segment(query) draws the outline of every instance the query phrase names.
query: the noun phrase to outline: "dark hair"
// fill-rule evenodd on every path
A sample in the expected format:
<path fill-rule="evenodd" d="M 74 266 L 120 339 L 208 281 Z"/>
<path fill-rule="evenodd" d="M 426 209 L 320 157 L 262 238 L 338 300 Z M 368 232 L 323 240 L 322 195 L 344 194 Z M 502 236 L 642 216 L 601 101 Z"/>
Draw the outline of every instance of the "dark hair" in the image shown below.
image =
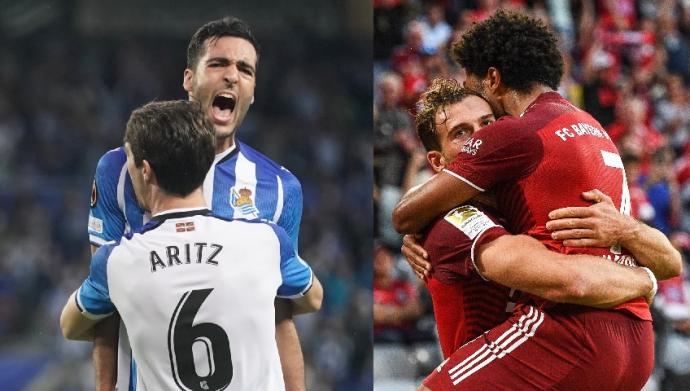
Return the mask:
<path fill-rule="evenodd" d="M 473 25 L 452 47 L 453 58 L 471 74 L 481 77 L 485 76 L 490 66 L 499 70 L 504 84 L 508 87 L 520 92 L 528 92 L 534 82 L 547 85 L 554 90 L 558 88 L 563 72 L 563 58 L 557 47 L 557 39 L 542 21 L 518 13 L 499 10 L 495 15 L 484 21 Z"/>
<path fill-rule="evenodd" d="M 258 42 L 247 24 L 243 21 L 235 17 L 227 16 L 221 19 L 212 21 L 207 23 L 198 29 L 191 38 L 187 50 L 187 68 L 193 70 L 196 66 L 199 60 L 204 54 L 206 50 L 205 42 L 209 39 L 214 40 L 227 36 L 236 37 L 244 39 L 251 43 L 256 51 L 258 60 L 260 51 Z"/>
<path fill-rule="evenodd" d="M 417 113 L 415 117 L 416 128 L 418 136 L 427 151 L 436 150 L 440 150 L 441 148 L 436 127 L 436 115 L 438 110 L 448 105 L 460 102 L 470 96 L 475 96 L 485 100 L 480 94 L 474 91 L 461 87 L 455 79 L 437 78 L 433 80 L 431 85 L 422 95 L 416 106 Z"/>
<path fill-rule="evenodd" d="M 168 193 L 183 196 L 188 195 L 202 184 L 215 156 L 214 126 L 202 110 L 199 103 L 190 101 L 164 101 L 149 103 L 133 112 L 127 123 L 124 142 L 129 143 L 136 167 L 140 167 L 146 159 L 154 171 L 159 186 Z"/>

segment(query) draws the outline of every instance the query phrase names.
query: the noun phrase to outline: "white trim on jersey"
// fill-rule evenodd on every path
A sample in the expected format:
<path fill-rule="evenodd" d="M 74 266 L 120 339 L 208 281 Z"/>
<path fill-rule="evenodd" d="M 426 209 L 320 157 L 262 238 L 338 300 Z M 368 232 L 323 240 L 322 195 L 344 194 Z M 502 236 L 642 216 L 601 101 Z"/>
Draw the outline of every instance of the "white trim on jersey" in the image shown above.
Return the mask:
<path fill-rule="evenodd" d="M 467 179 L 459 175 L 458 174 L 447 169 L 443 169 L 442 172 L 444 172 L 466 183 L 472 187 L 482 192 L 486 191 L 482 188 L 473 183 Z"/>
<path fill-rule="evenodd" d="M 537 330 L 544 320 L 544 313 L 538 310 L 533 307 L 529 307 L 529 313 L 521 316 L 518 322 L 514 324 L 499 337 L 494 341 L 490 341 L 460 363 L 447 371 L 454 385 L 456 385 L 471 375 L 487 365 L 496 359 L 500 359 L 513 351 L 528 339 L 534 336 Z"/>
<path fill-rule="evenodd" d="M 293 295 L 289 296 L 277 295 L 275 296 L 286 299 L 294 299 L 302 297 L 310 290 L 313 284 L 314 272 L 315 271 L 311 270 L 310 275 L 309 283 L 307 285 L 300 293 Z M 297 259 L 302 263 L 308 266 L 302 259 L 297 256 Z"/>
<path fill-rule="evenodd" d="M 103 319 L 113 314 L 115 311 L 104 314 L 95 314 L 88 312 L 80 299 L 81 286 L 75 293 L 76 304 L 78 308 L 83 316 L 91 320 L 98 320 Z"/>
<path fill-rule="evenodd" d="M 237 158 L 235 169 L 235 175 L 236 181 L 233 187 L 235 189 L 239 189 L 246 188 L 250 190 L 253 197 L 253 203 L 256 208 L 256 187 L 257 183 L 256 170 L 256 164 L 248 159 L 242 154 L 240 153 Z M 233 214 L 233 218 L 247 218 L 240 208 L 234 208 Z M 240 172 L 244 173 L 241 176 L 236 174 Z M 246 180 L 239 181 L 240 177 Z"/>
<path fill-rule="evenodd" d="M 96 245 L 100 247 L 109 242 L 95 235 L 93 235 L 89 234 L 89 239 L 91 243 Z"/>
<path fill-rule="evenodd" d="M 483 276 L 479 270 L 476 263 L 475 258 L 475 248 L 476 244 L 482 235 L 488 231 L 490 229 L 496 227 L 500 227 L 499 225 L 495 224 L 494 225 L 487 227 L 478 234 L 473 241 L 471 247 L 470 258 L 473 265 L 477 273 L 482 279 L 486 281 L 490 281 L 490 280 Z"/>
<path fill-rule="evenodd" d="M 117 199 L 118 205 L 123 214 L 125 223 L 124 232 L 127 233 L 131 232 L 131 227 L 128 220 L 126 212 L 125 203 L 125 186 L 127 170 L 127 164 L 125 163 L 122 168 L 120 174 L 118 181 L 117 188 Z"/>
<path fill-rule="evenodd" d="M 202 190 L 206 203 L 210 209 L 212 208 L 213 198 L 213 192 L 215 172 L 215 168 L 218 162 L 229 154 L 236 148 L 236 144 L 234 144 L 225 151 L 215 155 L 214 160 L 205 178 L 202 186 Z"/>
<path fill-rule="evenodd" d="M 277 185 L 277 203 L 275 212 L 272 221 L 276 224 L 280 218 L 282 214 L 283 204 L 283 188 L 282 181 L 280 177 L 281 176 L 276 175 Z"/>

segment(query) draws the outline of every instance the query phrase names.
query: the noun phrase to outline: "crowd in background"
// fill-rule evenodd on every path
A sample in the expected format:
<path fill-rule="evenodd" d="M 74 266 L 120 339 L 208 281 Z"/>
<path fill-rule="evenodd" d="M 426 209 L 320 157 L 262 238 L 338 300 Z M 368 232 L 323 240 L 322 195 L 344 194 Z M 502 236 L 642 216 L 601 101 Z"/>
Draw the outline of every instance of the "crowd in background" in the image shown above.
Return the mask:
<path fill-rule="evenodd" d="M 151 100 L 188 99 L 182 85 L 188 39 L 198 26 L 192 26 L 186 35 L 120 34 L 93 36 L 80 32 L 68 18 L 26 35 L 9 37 L 0 29 L 0 254 L 0 381 L 4 390 L 32 389 L 69 391 L 93 389 L 93 371 L 89 364 L 91 344 L 64 341 L 57 322 L 64 302 L 87 275 L 90 256 L 87 226 L 92 179 L 100 155 L 121 145 L 125 124 L 133 109 Z M 295 318 L 305 354 L 309 389 L 358 390 L 371 388 L 371 252 L 372 224 L 371 185 L 371 102 L 370 43 L 340 35 L 322 35 L 319 26 L 296 24 L 285 30 L 254 29 L 263 50 L 257 73 L 256 99 L 238 133 L 238 138 L 285 166 L 301 180 L 305 205 L 300 234 L 300 255 L 309 262 L 325 287 L 324 305 L 319 313 Z"/>
<path fill-rule="evenodd" d="M 559 92 L 576 105 L 592 114 L 607 131 L 618 147 L 625 165 L 634 216 L 664 232 L 685 256 L 690 248 L 690 55 L 690 0 L 546 0 L 540 1 L 518 0 L 374 0 L 374 163 L 375 235 L 381 248 L 390 253 L 391 263 L 386 272 L 394 283 L 374 284 L 375 349 L 391 349 L 386 329 L 421 336 L 427 332 L 417 333 L 415 325 L 428 323 L 431 309 L 416 303 L 425 303 L 425 288 L 412 274 L 399 252 L 401 238 L 392 228 L 390 217 L 393 206 L 404 192 L 430 175 L 423 148 L 416 138 L 412 111 L 421 93 L 436 76 L 464 80 L 464 71 L 449 58 L 449 47 L 472 23 L 483 20 L 500 8 L 517 10 L 543 20 L 557 33 L 566 66 Z M 654 306 L 657 341 L 657 369 L 648 387 L 669 390 L 690 388 L 690 297 L 687 293 L 687 279 L 683 276 L 662 283 Z M 398 306 L 405 318 L 392 320 L 376 314 L 388 311 Z M 397 346 L 411 349 L 415 336 L 397 342 Z M 386 292 L 404 292 L 397 301 L 386 301 Z"/>

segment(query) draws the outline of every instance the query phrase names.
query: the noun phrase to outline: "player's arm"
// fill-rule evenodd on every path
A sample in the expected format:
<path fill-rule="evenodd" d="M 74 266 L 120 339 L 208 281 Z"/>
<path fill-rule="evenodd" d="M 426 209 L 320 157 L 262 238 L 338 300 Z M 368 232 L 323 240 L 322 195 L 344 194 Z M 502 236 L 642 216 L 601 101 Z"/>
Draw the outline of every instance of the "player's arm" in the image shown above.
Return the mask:
<path fill-rule="evenodd" d="M 433 176 L 423 184 L 409 190 L 400 200 L 393 211 L 392 220 L 394 226 L 397 231 L 405 234 L 418 233 L 437 216 L 442 213 L 450 210 L 456 206 L 464 203 L 480 193 L 480 190 L 457 177 L 450 172 L 445 170 Z"/>
<path fill-rule="evenodd" d="M 297 391 L 306 390 L 304 361 L 299 339 L 293 318 L 295 307 L 294 301 L 278 297 L 275 302 L 276 312 L 276 339 L 281 362 L 286 391 Z M 289 171 L 282 169 L 280 177 L 283 185 L 284 201 L 283 211 L 277 223 L 281 227 L 287 232 L 296 255 L 298 252 L 298 241 L 303 205 L 303 199 L 301 185 L 297 179 Z"/>
<path fill-rule="evenodd" d="M 94 327 L 100 320 L 91 319 L 84 316 L 77 306 L 75 296 L 77 292 L 74 292 L 69 298 L 63 309 L 60 319 L 60 325 L 63 335 L 66 339 L 73 340 L 92 341 L 94 337 Z"/>
<path fill-rule="evenodd" d="M 600 257 L 585 255 L 565 255 L 548 250 L 543 244 L 531 237 L 523 235 L 503 235 L 489 242 L 480 244 L 474 255 L 474 261 L 478 272 L 484 277 L 497 283 L 535 295 L 554 302 L 568 303 L 601 308 L 610 308 L 638 297 L 645 297 L 650 301 L 656 289 L 656 280 L 642 268 L 626 267 Z"/>
<path fill-rule="evenodd" d="M 113 249 L 113 245 L 107 245 L 99 249 L 92 257 L 89 275 L 79 288 L 69 298 L 63 309 L 60 319 L 60 325 L 64 336 L 68 339 L 90 340 L 94 338 L 94 328 L 98 322 L 114 313 L 115 308 L 110 299 L 107 284 L 107 261 Z"/>
<path fill-rule="evenodd" d="M 629 216 L 624 215 L 617 210 L 609 197 L 597 189 L 583 193 L 583 198 L 596 203 L 588 207 L 575 207 L 563 208 L 552 211 L 549 216 L 552 220 L 546 223 L 546 227 L 552 231 L 552 238 L 564 241 L 563 245 L 577 247 L 609 247 L 615 245 L 619 245 L 629 250 L 639 262 L 650 269 L 660 281 L 677 276 L 682 272 L 682 259 L 679 251 L 675 249 L 668 238 L 661 232 Z"/>
<path fill-rule="evenodd" d="M 126 158 L 124 153 L 120 148 L 108 152 L 102 156 L 97 165 L 92 191 L 88 225 L 88 230 L 91 246 L 92 256 L 105 243 L 114 240 L 118 240 L 123 236 L 125 227 L 125 216 L 119 206 L 117 198 L 118 190 L 118 183 Z M 109 391 L 115 389 L 117 373 L 117 352 L 119 321 L 119 315 L 111 316 L 96 324 L 93 330 L 94 334 L 92 358 L 95 370 L 96 390 L 101 391 Z"/>
<path fill-rule="evenodd" d="M 323 297 L 323 289 L 321 284 L 317 277 L 313 275 L 312 285 L 304 295 L 293 300 L 294 306 L 294 314 L 303 314 L 317 311 L 321 308 Z"/>

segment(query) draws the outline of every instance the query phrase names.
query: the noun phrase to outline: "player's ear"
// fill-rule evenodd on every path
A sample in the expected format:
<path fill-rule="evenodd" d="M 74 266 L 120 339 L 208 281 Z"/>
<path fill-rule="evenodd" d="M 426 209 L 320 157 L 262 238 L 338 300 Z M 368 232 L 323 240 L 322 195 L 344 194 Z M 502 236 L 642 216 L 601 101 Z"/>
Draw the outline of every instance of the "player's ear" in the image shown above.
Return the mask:
<path fill-rule="evenodd" d="M 485 84 L 485 89 L 495 93 L 500 86 L 501 82 L 501 73 L 497 68 L 493 67 L 489 67 L 486 76 L 482 82 L 487 84 Z"/>
<path fill-rule="evenodd" d="M 192 70 L 188 68 L 184 70 L 183 77 L 183 89 L 189 93 L 191 93 L 193 84 L 192 81 L 194 75 Z"/>
<path fill-rule="evenodd" d="M 144 180 L 144 182 L 148 184 L 151 180 L 153 176 L 153 172 L 151 166 L 148 161 L 144 159 L 142 162 L 142 166 L 141 168 L 142 172 L 142 176 Z"/>
<path fill-rule="evenodd" d="M 427 160 L 435 173 L 441 172 L 449 162 L 447 162 L 440 151 L 428 151 L 427 154 Z"/>
<path fill-rule="evenodd" d="M 252 98 L 250 104 L 250 105 L 253 104 L 255 100 L 255 96 L 252 96 Z"/>

